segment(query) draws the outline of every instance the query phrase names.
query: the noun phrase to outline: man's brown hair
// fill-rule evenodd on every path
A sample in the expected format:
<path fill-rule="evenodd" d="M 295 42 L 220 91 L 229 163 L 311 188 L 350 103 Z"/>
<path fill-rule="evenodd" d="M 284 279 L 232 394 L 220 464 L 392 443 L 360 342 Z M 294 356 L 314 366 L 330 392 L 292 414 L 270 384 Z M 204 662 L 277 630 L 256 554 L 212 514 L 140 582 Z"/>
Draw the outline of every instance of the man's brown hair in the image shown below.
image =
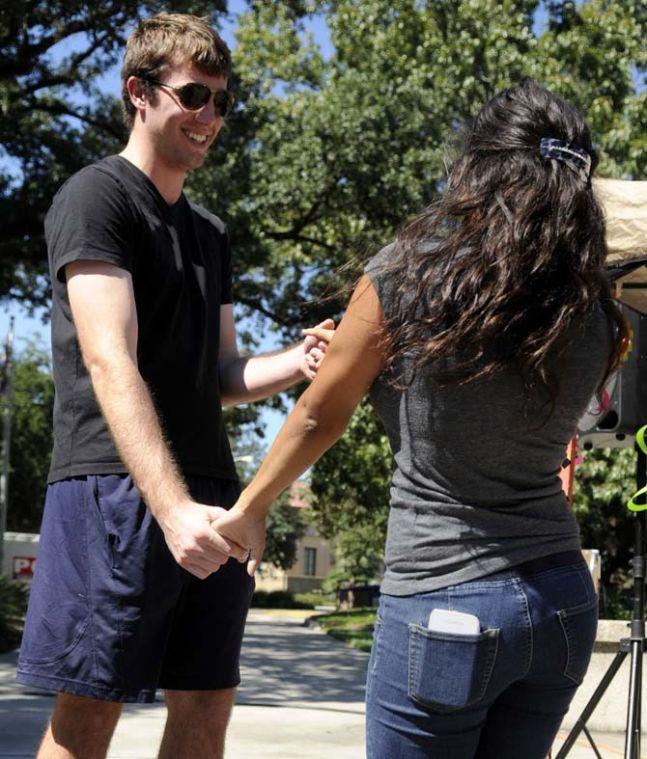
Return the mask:
<path fill-rule="evenodd" d="M 127 126 L 132 129 L 136 113 L 125 84 L 130 76 L 160 79 L 168 67 L 190 62 L 208 75 L 228 77 L 231 72 L 231 56 L 227 45 L 210 25 L 209 19 L 186 14 L 172 14 L 160 13 L 140 21 L 128 40 L 124 61 L 121 71 L 123 115 Z M 154 105 L 157 93 L 152 85 L 142 82 L 148 97 Z"/>

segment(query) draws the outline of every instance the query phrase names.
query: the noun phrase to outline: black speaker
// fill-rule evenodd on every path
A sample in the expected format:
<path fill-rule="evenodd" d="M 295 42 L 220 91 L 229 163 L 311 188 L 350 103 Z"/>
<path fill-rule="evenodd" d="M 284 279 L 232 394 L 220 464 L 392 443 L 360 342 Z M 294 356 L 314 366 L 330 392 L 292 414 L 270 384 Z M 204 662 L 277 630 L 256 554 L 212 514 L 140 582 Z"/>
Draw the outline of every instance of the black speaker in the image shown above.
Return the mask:
<path fill-rule="evenodd" d="M 647 423 L 647 315 L 623 303 L 619 303 L 621 310 L 631 325 L 632 335 L 632 347 L 622 368 L 607 388 L 610 395 L 610 403 L 605 409 L 599 409 L 594 398 L 591 406 L 578 425 L 580 445 L 585 449 L 596 447 L 633 447 L 637 430 Z"/>

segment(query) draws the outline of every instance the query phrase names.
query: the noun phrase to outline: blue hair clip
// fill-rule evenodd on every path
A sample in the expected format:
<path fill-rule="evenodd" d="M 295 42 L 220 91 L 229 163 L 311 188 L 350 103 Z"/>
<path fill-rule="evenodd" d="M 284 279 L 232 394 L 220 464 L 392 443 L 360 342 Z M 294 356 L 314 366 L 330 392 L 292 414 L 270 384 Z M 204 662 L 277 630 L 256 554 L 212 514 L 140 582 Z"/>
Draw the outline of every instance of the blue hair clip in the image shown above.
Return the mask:
<path fill-rule="evenodd" d="M 569 168 L 577 173 L 584 181 L 588 180 L 591 169 L 591 157 L 587 152 L 577 147 L 556 138 L 542 138 L 540 142 L 540 153 L 543 158 L 557 159 L 565 163 Z"/>

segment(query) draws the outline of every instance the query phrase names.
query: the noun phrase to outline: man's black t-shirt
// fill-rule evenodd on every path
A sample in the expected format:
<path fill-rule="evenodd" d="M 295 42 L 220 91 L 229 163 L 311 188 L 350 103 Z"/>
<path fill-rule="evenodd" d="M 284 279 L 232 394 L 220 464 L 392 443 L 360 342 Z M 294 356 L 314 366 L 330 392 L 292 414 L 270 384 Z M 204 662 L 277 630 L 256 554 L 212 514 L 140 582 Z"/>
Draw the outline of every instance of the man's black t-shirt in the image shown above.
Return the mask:
<path fill-rule="evenodd" d="M 121 156 L 111 156 L 78 172 L 61 187 L 44 222 L 53 292 L 52 341 L 56 395 L 54 411 L 54 448 L 48 482 L 79 475 L 126 472 L 97 403 L 82 357 L 70 309 L 65 276 L 65 264 L 79 260 L 105 261 L 131 272 L 138 320 L 137 358 L 139 370 L 150 390 L 167 439 L 183 473 L 236 479 L 235 468 L 222 420 L 218 367 L 220 304 L 232 303 L 231 258 L 227 232 L 220 219 L 182 197 L 170 207 L 146 175 Z"/>

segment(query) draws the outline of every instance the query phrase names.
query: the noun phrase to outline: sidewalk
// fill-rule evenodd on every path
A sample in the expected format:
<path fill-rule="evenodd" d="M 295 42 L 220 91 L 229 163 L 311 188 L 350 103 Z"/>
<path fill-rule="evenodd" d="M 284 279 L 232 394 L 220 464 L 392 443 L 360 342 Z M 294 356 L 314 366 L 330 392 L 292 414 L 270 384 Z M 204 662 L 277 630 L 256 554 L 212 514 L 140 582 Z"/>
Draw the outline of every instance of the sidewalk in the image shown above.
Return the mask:
<path fill-rule="evenodd" d="M 250 614 L 245 638 L 241 685 L 229 732 L 226 759 L 331 759 L 361 759 L 364 755 L 364 682 L 367 656 L 302 625 L 305 614 L 298 612 L 277 614 L 258 610 Z M 52 696 L 27 691 L 13 682 L 16 652 L 0 656 L 0 755 L 2 759 L 33 757 L 52 705 Z M 108 755 L 113 759 L 146 759 L 155 757 L 163 727 L 164 709 L 160 702 L 153 705 L 126 705 Z M 603 759 L 623 757 L 624 734 L 593 732 Z M 569 754 L 569 759 L 593 759 L 594 755 L 583 734 Z M 592 690 L 598 676 L 590 684 L 585 680 L 584 690 Z M 569 716 L 575 717 L 580 712 L 577 706 Z M 625 709 L 615 698 L 617 708 Z"/>

